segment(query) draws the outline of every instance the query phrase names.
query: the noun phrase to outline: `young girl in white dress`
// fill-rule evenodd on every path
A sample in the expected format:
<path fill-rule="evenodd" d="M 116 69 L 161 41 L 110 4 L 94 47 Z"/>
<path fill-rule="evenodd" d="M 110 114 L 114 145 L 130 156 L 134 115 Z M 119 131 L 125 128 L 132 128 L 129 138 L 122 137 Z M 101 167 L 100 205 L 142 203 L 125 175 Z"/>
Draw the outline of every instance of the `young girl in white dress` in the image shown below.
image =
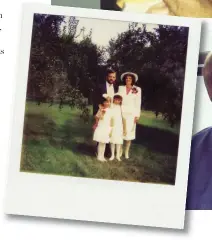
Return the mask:
<path fill-rule="evenodd" d="M 111 152 L 111 158 L 108 160 L 114 160 L 115 156 L 115 151 L 116 153 L 116 159 L 119 161 L 121 161 L 120 156 L 121 151 L 121 147 L 123 143 L 123 122 L 121 105 L 122 103 L 122 96 L 118 94 L 115 94 L 113 98 L 113 103 L 111 107 L 112 113 L 112 131 L 110 140 Z"/>
<path fill-rule="evenodd" d="M 97 158 L 98 160 L 103 162 L 107 160 L 105 158 L 104 156 L 106 144 L 110 142 L 110 138 L 112 129 L 112 111 L 110 107 L 110 102 L 108 98 L 102 97 L 101 104 L 101 106 L 98 111 L 95 117 L 96 121 L 93 127 L 94 131 L 93 140 L 97 142 L 98 142 L 97 154 Z"/>

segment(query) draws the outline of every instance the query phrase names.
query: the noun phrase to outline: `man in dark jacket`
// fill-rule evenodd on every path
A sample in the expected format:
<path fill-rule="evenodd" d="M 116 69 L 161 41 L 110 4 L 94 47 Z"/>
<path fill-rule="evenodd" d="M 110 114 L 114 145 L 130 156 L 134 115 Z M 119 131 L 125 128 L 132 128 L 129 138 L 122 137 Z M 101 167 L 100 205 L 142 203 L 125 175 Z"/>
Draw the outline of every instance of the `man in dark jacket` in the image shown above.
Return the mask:
<path fill-rule="evenodd" d="M 118 85 L 116 81 L 116 73 L 114 70 L 110 69 L 108 69 L 106 74 L 106 78 L 102 84 L 97 84 L 96 88 L 94 92 L 93 99 L 93 115 L 95 116 L 99 108 L 99 103 L 100 105 L 101 101 L 103 94 L 107 94 L 109 97 L 113 98 L 113 96 L 118 90 Z M 109 144 L 106 144 L 105 155 L 105 156 L 109 158 L 111 155 L 111 153 Z"/>
<path fill-rule="evenodd" d="M 188 184 L 187 199 L 187 203 L 186 210 L 212 210 L 212 127 L 203 130 L 198 133 L 194 136 L 192 140 L 190 161 L 189 178 Z M 212 102 L 212 52 L 207 55 L 202 72 L 207 90 L 209 96 Z"/>
<path fill-rule="evenodd" d="M 114 70 L 110 69 L 108 71 L 107 69 L 106 77 L 105 81 L 101 84 L 97 84 L 96 88 L 94 92 L 93 101 L 93 115 L 96 115 L 97 111 L 98 111 L 100 102 L 103 95 L 103 94 L 107 94 L 108 95 L 112 98 L 115 93 L 117 93 L 118 89 L 118 87 L 116 79 L 116 73 Z"/>

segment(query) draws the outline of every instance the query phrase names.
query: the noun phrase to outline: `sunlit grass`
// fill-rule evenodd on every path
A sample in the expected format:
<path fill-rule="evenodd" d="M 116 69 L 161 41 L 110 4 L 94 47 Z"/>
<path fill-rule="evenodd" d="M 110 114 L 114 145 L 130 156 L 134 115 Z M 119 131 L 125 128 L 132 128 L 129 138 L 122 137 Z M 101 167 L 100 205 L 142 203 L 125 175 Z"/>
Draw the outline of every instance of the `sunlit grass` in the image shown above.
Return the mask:
<path fill-rule="evenodd" d="M 95 149 L 95 142 L 92 141 L 92 120 L 87 124 L 82 121 L 79 117 L 80 111 L 66 106 L 60 111 L 57 104 L 50 107 L 46 103 L 39 106 L 32 102 L 26 103 L 26 112 L 21 164 L 21 171 L 37 173 L 62 175 L 69 176 L 118 180 L 146 182 L 174 184 L 175 179 L 177 147 L 176 143 L 178 128 L 171 129 L 166 121 L 163 120 L 161 116 L 155 117 L 154 113 L 147 111 L 143 111 L 139 123 L 137 135 L 139 133 L 138 139 L 132 144 L 131 155 L 129 161 L 123 158 L 122 162 L 115 161 L 103 163 L 96 160 Z M 160 141 L 157 145 L 157 138 Z M 172 142 L 176 145 L 172 147 Z M 172 151 L 168 145 L 171 145 Z"/>

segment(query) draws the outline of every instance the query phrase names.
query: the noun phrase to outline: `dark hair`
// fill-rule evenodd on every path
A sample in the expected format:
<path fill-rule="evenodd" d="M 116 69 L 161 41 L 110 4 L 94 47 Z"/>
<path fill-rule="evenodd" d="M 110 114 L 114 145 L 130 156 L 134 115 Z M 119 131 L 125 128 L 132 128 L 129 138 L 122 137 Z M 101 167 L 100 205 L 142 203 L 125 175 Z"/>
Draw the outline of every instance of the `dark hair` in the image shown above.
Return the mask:
<path fill-rule="evenodd" d="M 122 96 L 121 96 L 118 94 L 116 94 L 115 96 L 114 94 L 113 101 L 116 99 L 121 101 L 121 105 L 122 104 L 122 100 L 123 100 Z"/>
<path fill-rule="evenodd" d="M 132 77 L 132 86 L 135 84 L 136 80 L 134 75 L 130 74 L 126 74 L 123 78 L 124 85 L 126 85 L 126 79 L 128 76 Z"/>
<path fill-rule="evenodd" d="M 107 69 L 106 76 L 108 76 L 110 74 L 116 73 L 116 71 L 112 69 Z"/>
<path fill-rule="evenodd" d="M 107 99 L 102 96 L 100 99 L 99 103 L 102 104 L 107 101 L 109 101 Z"/>
<path fill-rule="evenodd" d="M 122 101 L 122 99 L 123 99 L 121 95 L 117 94 L 115 96 L 114 94 L 113 100 L 117 99 Z"/>

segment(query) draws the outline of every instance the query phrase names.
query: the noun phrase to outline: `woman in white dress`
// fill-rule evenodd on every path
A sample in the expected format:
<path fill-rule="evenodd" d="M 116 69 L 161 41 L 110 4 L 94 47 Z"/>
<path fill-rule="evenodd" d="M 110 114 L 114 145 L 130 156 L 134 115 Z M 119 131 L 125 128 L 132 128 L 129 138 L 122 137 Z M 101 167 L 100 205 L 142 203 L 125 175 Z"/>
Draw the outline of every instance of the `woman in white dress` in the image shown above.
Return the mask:
<path fill-rule="evenodd" d="M 118 94 L 120 94 L 121 95 L 123 99 L 122 104 L 122 112 L 124 128 L 124 139 L 126 144 L 125 145 L 125 158 L 128 159 L 129 157 L 129 152 L 131 144 L 131 141 L 135 139 L 136 137 L 136 125 L 140 117 L 141 111 L 141 103 L 142 91 L 140 87 L 136 86 L 135 85 L 138 79 L 138 75 L 134 73 L 130 72 L 126 72 L 121 75 L 121 82 L 122 80 L 124 82 L 124 86 L 120 86 L 119 89 Z"/>

